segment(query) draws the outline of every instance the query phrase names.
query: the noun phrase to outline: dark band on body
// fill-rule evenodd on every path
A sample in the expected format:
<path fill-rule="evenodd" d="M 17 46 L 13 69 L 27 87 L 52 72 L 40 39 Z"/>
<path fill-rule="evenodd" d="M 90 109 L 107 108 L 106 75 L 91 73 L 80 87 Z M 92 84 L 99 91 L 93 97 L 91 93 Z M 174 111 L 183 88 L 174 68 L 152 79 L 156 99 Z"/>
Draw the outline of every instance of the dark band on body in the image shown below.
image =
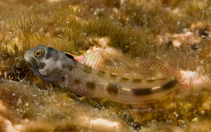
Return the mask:
<path fill-rule="evenodd" d="M 89 82 L 89 80 L 86 84 L 86 86 L 88 89 L 92 89 L 92 90 L 96 88 L 96 83 L 94 82 Z"/>
<path fill-rule="evenodd" d="M 135 79 L 131 80 L 131 83 L 141 83 L 143 81 L 140 79 Z"/>
<path fill-rule="evenodd" d="M 110 78 L 112 79 L 116 79 L 117 76 L 112 74 L 110 74 Z"/>
<path fill-rule="evenodd" d="M 74 79 L 74 83 L 78 85 L 79 84 L 81 83 L 81 80 L 79 79 Z"/>
<path fill-rule="evenodd" d="M 124 78 L 120 78 L 120 82 L 127 82 L 131 79 Z"/>
<path fill-rule="evenodd" d="M 84 65 L 83 71 L 90 74 L 91 72 L 92 74 L 92 68 Z"/>
<path fill-rule="evenodd" d="M 118 92 L 118 85 L 110 84 L 107 86 L 107 89 L 108 93 L 116 95 Z"/>
<path fill-rule="evenodd" d="M 137 96 L 148 95 L 160 92 L 166 90 L 170 89 L 175 86 L 178 82 L 176 79 L 174 79 L 165 84 L 159 87 L 160 86 L 156 87 L 148 88 L 134 89 L 132 90 L 133 94 L 133 95 Z"/>

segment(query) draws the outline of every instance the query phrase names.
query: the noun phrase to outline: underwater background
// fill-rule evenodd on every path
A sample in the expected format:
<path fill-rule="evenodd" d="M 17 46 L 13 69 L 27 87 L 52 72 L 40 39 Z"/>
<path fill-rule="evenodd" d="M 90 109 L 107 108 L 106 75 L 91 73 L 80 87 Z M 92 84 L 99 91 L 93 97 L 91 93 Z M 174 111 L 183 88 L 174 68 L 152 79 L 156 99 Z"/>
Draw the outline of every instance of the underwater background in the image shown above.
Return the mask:
<path fill-rule="evenodd" d="M 211 131 L 211 87 L 210 83 L 211 63 L 211 0 L 32 0 L 28 1 L 22 0 L 0 0 L 0 112 L 0 132 L 34 132 L 40 131 L 51 132 L 74 131 L 82 131 L 105 132 L 112 131 L 116 132 L 133 131 L 143 132 L 154 131 L 164 132 L 207 131 Z M 65 52 L 70 52 L 71 54 L 78 55 L 84 54 L 92 46 L 105 46 L 113 47 L 130 59 L 136 62 L 143 60 L 156 59 L 166 62 L 180 76 L 180 80 L 185 84 L 173 92 L 158 99 L 146 101 L 136 105 L 129 105 L 118 103 L 104 99 L 95 98 L 79 97 L 69 92 L 44 81 L 34 74 L 27 65 L 23 57 L 26 51 L 34 47 L 39 44 L 43 44 Z"/>

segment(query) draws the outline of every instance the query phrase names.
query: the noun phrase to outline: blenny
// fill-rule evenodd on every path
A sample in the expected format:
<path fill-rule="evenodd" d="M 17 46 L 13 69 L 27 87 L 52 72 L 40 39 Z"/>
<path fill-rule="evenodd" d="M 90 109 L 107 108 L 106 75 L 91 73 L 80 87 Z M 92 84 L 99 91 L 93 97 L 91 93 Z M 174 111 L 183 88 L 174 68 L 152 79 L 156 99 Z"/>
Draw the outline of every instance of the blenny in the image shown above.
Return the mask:
<path fill-rule="evenodd" d="M 59 86 L 60 87 L 68 90 L 71 92 L 81 96 L 103 98 L 114 101 L 122 103 L 130 104 L 139 103 L 142 101 L 147 100 L 158 98 L 172 91 L 178 87 L 178 83 L 177 79 L 173 76 L 168 76 L 165 78 L 140 79 L 141 77 L 137 76 L 133 73 L 137 70 L 127 65 L 122 65 L 126 63 L 120 62 L 115 63 L 115 60 L 112 58 L 108 60 L 114 60 L 114 63 L 106 63 L 110 66 L 102 65 L 105 61 L 101 60 L 93 61 L 97 64 L 90 63 L 86 57 L 92 57 L 97 54 L 95 52 L 83 57 L 86 58 L 81 60 L 80 57 L 76 57 L 68 53 L 56 50 L 56 49 L 42 45 L 39 45 L 34 48 L 30 50 L 25 53 L 24 57 L 27 63 L 34 73 L 44 80 Z M 138 66 L 137 72 L 141 70 L 141 67 Z M 118 67 L 113 67 L 117 64 L 122 64 Z M 128 73 L 132 71 L 132 74 Z M 104 68 L 105 70 L 101 70 Z M 108 70 L 108 72 L 105 71 Z"/>

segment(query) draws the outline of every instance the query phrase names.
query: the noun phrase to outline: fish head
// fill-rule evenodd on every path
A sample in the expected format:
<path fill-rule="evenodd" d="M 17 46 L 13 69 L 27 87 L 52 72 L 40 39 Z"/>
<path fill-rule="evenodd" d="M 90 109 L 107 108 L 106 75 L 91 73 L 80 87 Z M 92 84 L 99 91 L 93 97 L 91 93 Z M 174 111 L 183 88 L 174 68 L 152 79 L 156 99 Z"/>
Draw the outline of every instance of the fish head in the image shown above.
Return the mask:
<path fill-rule="evenodd" d="M 25 53 L 24 57 L 27 63 L 34 73 L 39 76 L 45 80 L 49 82 L 53 82 L 56 77 L 58 77 L 58 74 L 60 74 L 62 70 L 63 69 L 62 64 L 60 57 L 60 52 L 57 50 L 53 48 L 45 46 L 46 45 L 39 45 L 34 48 L 30 50 Z"/>

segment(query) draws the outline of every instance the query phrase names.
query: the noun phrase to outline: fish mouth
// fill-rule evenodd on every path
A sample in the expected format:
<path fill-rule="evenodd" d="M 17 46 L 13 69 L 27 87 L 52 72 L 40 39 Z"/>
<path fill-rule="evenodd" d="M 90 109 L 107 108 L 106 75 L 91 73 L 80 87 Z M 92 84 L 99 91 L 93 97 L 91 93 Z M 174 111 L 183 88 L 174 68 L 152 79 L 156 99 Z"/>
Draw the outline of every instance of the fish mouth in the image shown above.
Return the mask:
<path fill-rule="evenodd" d="M 27 63 L 30 68 L 31 69 L 33 69 L 31 70 L 37 74 L 40 74 L 38 72 L 39 68 L 36 60 L 31 56 L 30 55 L 30 51 L 27 51 L 24 56 L 25 59 Z"/>

